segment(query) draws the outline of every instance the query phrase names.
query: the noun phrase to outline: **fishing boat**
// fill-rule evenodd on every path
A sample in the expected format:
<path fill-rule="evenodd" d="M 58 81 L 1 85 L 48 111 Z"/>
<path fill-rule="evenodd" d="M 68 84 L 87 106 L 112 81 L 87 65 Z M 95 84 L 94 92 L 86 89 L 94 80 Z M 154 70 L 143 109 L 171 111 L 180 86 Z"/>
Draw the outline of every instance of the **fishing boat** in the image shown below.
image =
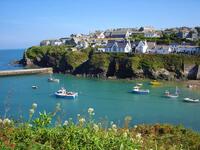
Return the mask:
<path fill-rule="evenodd" d="M 32 88 L 33 89 L 38 89 L 38 86 L 33 85 Z"/>
<path fill-rule="evenodd" d="M 73 98 L 73 99 L 77 97 L 78 95 L 78 93 L 76 92 L 67 91 L 65 88 L 61 88 L 61 89 L 56 92 L 55 91 L 55 95 L 56 97 L 65 98 Z"/>
<path fill-rule="evenodd" d="M 200 102 L 199 99 L 186 98 L 185 97 L 183 101 L 185 102 L 192 103 L 199 103 Z"/>
<path fill-rule="evenodd" d="M 140 87 L 139 86 L 135 86 L 132 91 L 132 93 L 137 94 L 149 94 L 151 92 L 147 89 L 140 89 Z"/>
<path fill-rule="evenodd" d="M 179 91 L 177 87 L 176 86 L 176 90 L 174 94 L 172 94 L 167 90 L 165 91 L 164 96 L 168 98 L 178 98 L 179 96 Z"/>
<path fill-rule="evenodd" d="M 53 78 L 50 74 L 50 78 L 48 78 L 48 82 L 55 82 L 59 83 L 59 79 Z"/>
<path fill-rule="evenodd" d="M 156 86 L 161 85 L 161 83 L 156 80 L 152 81 L 151 80 L 150 84 Z"/>

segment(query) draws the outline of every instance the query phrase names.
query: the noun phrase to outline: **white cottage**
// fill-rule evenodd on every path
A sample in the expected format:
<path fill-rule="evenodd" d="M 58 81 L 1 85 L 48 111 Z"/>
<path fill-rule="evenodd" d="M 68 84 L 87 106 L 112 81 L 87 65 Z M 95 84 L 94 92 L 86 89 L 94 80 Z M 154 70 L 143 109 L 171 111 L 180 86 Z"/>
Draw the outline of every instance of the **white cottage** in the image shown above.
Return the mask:
<path fill-rule="evenodd" d="M 78 41 L 78 44 L 77 42 L 76 48 L 82 49 L 83 48 L 84 49 L 89 47 L 89 43 L 87 41 L 81 40 L 83 41 Z"/>
<path fill-rule="evenodd" d="M 108 41 L 107 46 L 106 44 L 105 52 L 119 52 L 128 53 L 132 52 L 132 50 L 130 42 L 126 41 Z"/>
<path fill-rule="evenodd" d="M 140 41 L 136 47 L 135 49 L 136 53 L 147 53 L 148 45 L 146 41 Z"/>

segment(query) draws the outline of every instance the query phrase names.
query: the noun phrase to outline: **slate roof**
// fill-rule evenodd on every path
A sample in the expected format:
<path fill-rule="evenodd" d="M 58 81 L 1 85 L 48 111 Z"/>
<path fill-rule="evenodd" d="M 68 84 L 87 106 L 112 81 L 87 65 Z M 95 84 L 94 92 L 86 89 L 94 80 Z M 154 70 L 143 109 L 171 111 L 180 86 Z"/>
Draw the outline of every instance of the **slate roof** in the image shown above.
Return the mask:
<path fill-rule="evenodd" d="M 126 35 L 127 31 L 113 31 L 111 34 L 111 38 L 126 38 Z"/>
<path fill-rule="evenodd" d="M 119 41 L 112 40 L 108 41 L 108 42 L 106 46 L 106 48 L 110 48 L 116 43 L 118 47 L 119 48 L 123 48 L 123 50 L 126 46 L 128 42 L 129 41 Z"/>

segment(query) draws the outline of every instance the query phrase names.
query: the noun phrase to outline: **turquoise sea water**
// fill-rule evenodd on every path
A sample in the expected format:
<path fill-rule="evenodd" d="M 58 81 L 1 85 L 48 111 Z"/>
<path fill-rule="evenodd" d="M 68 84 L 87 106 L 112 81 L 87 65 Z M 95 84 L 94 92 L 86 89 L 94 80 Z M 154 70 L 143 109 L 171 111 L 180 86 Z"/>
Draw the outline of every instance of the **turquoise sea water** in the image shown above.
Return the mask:
<path fill-rule="evenodd" d="M 10 70 L 15 69 L 19 69 L 22 67 L 19 65 L 13 65 L 13 62 L 17 60 L 20 60 L 23 56 L 23 54 L 24 50 L 22 49 L 12 49 L 6 50 L 0 49 L 0 70 Z"/>
<path fill-rule="evenodd" d="M 55 77 L 60 79 L 60 83 L 51 83 L 47 82 L 49 75 L 36 75 L 24 76 L 2 77 L 0 79 L 0 116 L 4 116 L 6 110 L 8 115 L 17 118 L 22 115 L 26 118 L 28 117 L 28 113 L 32 103 L 35 102 L 38 104 L 37 112 L 42 110 L 53 111 L 57 102 L 61 103 L 63 110 L 61 119 L 64 120 L 68 118 L 76 118 L 77 114 L 86 115 L 88 107 L 91 107 L 95 109 L 95 120 L 106 120 L 103 118 L 107 118 L 111 121 L 113 121 L 119 125 L 123 125 L 123 121 L 126 116 L 132 116 L 132 120 L 131 125 L 146 123 L 150 124 L 153 123 L 161 123 L 182 124 L 187 127 L 195 130 L 200 131 L 200 104 L 185 103 L 182 101 L 184 97 L 189 97 L 200 98 L 200 93 L 197 91 L 192 91 L 182 86 L 182 83 L 169 83 L 165 82 L 161 87 L 153 87 L 148 84 L 149 81 L 139 81 L 144 83 L 144 89 L 148 88 L 151 91 L 149 95 L 135 95 L 129 92 L 137 81 L 115 80 L 102 80 L 96 79 L 80 78 L 68 75 L 54 74 Z M 52 94 L 62 86 L 72 91 L 76 91 L 80 94 L 76 100 L 58 99 Z M 176 99 L 170 99 L 162 97 L 164 91 L 167 89 L 173 92 L 176 86 L 180 87 L 181 96 Z M 34 90 L 30 87 L 35 84 L 40 88 Z"/>

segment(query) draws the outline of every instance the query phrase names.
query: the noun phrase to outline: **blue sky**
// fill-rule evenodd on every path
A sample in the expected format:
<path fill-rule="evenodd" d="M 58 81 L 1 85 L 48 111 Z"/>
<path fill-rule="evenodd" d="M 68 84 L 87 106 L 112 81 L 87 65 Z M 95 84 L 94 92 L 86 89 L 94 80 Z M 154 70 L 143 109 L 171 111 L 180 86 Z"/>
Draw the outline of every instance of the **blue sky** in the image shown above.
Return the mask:
<path fill-rule="evenodd" d="M 66 36 L 72 33 L 80 33 L 78 32 L 87 33 L 99 29 L 103 29 L 119 27 L 128 27 L 153 26 L 157 28 L 161 28 L 183 26 L 195 26 L 200 25 L 200 0 L 97 0 L 26 0 L 0 0 L 0 48 L 25 48 L 39 44 L 40 41 L 44 39 L 52 39 Z"/>

